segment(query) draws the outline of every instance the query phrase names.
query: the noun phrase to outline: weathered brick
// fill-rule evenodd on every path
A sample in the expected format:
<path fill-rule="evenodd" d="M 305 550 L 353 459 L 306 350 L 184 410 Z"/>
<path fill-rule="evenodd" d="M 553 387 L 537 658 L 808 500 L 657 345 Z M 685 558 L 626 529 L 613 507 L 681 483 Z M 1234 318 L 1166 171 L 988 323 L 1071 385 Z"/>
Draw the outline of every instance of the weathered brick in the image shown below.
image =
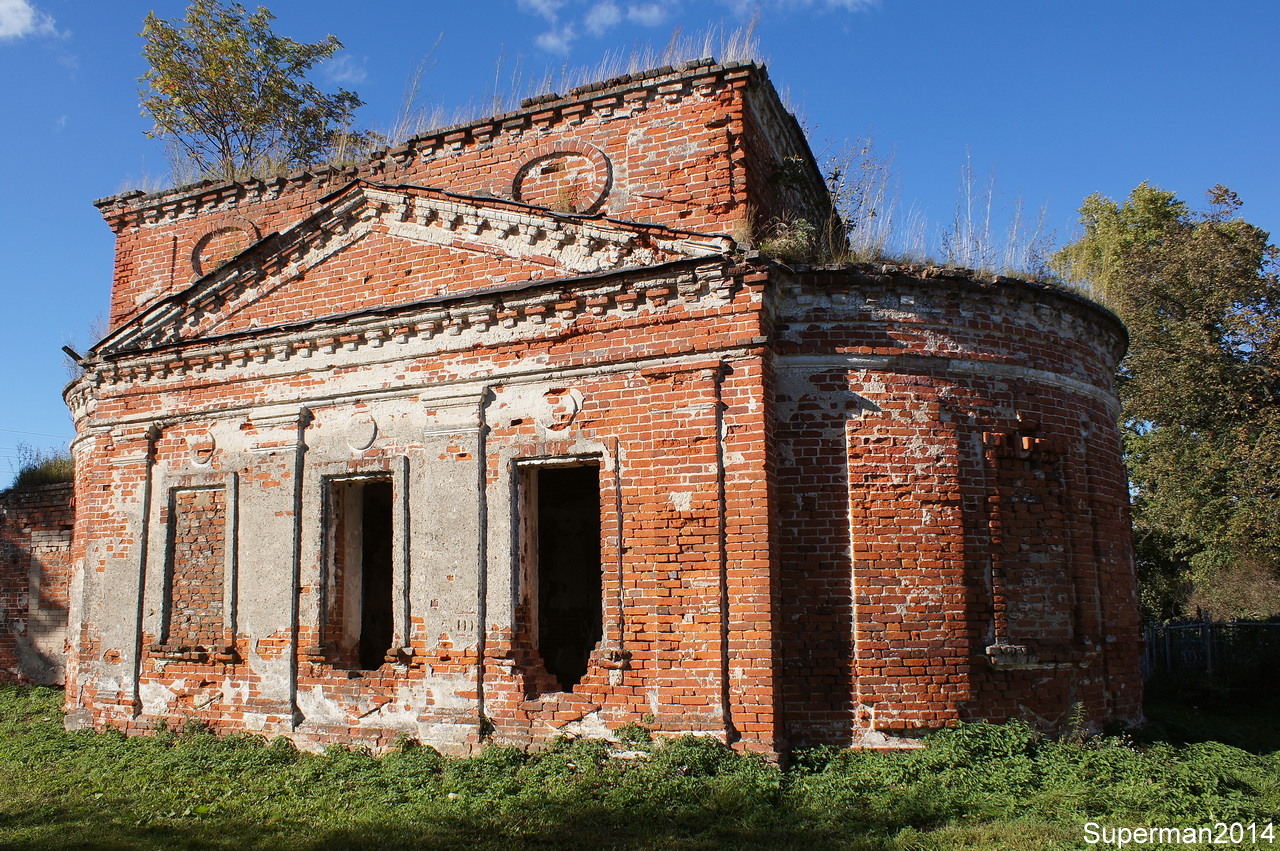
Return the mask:
<path fill-rule="evenodd" d="M 98 204 L 118 236 L 111 330 L 67 395 L 78 427 L 74 564 L 84 593 L 71 629 L 67 700 L 74 721 L 141 731 L 163 718 L 200 717 L 216 727 L 285 734 L 310 747 L 349 741 L 385 748 L 401 733 L 464 751 L 486 734 L 527 745 L 564 730 L 596 734 L 651 716 L 659 733 L 705 732 L 768 754 L 799 744 L 910 744 L 922 731 L 966 719 L 1019 715 L 1052 727 L 1079 701 L 1092 721 L 1139 716 L 1138 623 L 1112 381 L 1125 333 L 1111 314 L 1061 291 L 1019 282 L 868 267 L 791 269 L 748 254 L 724 234 L 743 231 L 747 218 L 822 217 L 829 202 L 806 142 L 759 67 L 702 66 L 612 85 L 423 137 L 353 170 L 106 199 Z M 583 543 L 599 569 L 598 613 L 555 606 L 581 592 L 538 566 Z M 537 497 L 562 465 L 594 469 L 587 509 Z M 583 657 L 580 677 L 556 657 L 555 638 Z M 390 489 L 389 508 L 364 491 L 377 481 Z"/>

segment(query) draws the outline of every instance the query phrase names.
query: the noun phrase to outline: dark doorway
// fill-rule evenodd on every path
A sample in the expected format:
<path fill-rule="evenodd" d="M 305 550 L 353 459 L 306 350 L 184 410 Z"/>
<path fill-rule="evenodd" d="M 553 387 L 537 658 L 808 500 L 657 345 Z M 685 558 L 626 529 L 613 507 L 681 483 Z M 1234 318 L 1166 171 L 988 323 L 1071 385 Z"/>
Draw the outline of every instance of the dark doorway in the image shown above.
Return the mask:
<path fill-rule="evenodd" d="M 393 534 L 391 481 L 376 480 L 365 483 L 363 487 L 361 604 L 361 625 L 359 643 L 359 662 L 362 669 L 380 668 L 391 648 L 393 632 L 392 593 L 392 540 Z"/>
<path fill-rule="evenodd" d="M 600 488 L 599 465 L 585 464 L 575 466 L 534 468 L 536 500 L 537 560 L 537 646 L 545 667 L 565 691 L 572 691 L 587 671 L 589 656 L 602 637 L 602 576 L 600 560 Z"/>
<path fill-rule="evenodd" d="M 379 669 L 392 647 L 394 629 L 393 608 L 393 486 L 388 477 L 335 480 L 330 489 L 332 564 L 324 631 L 330 656 L 335 665 L 364 670 Z"/>

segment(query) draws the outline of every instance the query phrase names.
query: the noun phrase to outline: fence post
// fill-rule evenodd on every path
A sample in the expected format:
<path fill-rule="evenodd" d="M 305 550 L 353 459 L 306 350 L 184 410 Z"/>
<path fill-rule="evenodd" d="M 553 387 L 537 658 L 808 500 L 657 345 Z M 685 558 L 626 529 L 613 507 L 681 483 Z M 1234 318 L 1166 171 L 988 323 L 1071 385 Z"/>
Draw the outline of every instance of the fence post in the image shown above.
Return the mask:
<path fill-rule="evenodd" d="M 1214 665 L 1213 666 L 1212 636 L 1213 632 L 1208 622 L 1204 622 L 1201 627 L 1205 656 L 1206 679 L 1212 682 Z"/>

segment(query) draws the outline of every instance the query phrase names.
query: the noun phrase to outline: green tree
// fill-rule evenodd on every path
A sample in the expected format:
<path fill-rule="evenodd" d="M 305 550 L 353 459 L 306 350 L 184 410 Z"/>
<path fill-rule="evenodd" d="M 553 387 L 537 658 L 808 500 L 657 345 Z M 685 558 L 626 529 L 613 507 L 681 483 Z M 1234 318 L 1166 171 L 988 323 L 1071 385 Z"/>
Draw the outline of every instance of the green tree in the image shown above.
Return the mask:
<path fill-rule="evenodd" d="M 1143 183 L 1121 204 L 1095 194 L 1080 208 L 1084 235 L 1057 254 L 1054 264 L 1068 279 L 1084 282 L 1126 322 L 1131 344 L 1118 374 L 1126 448 L 1134 500 L 1135 531 L 1148 616 L 1170 616 L 1188 602 L 1207 604 L 1216 616 L 1280 614 L 1280 600 L 1225 591 L 1239 586 L 1242 573 L 1274 575 L 1280 565 L 1280 288 L 1277 250 L 1267 233 L 1239 218 L 1240 200 L 1221 185 L 1209 192 L 1210 210 L 1195 212 L 1171 193 Z"/>
<path fill-rule="evenodd" d="M 344 148 L 361 138 L 349 131 L 352 114 L 363 103 L 355 93 L 340 89 L 334 94 L 323 93 L 305 79 L 308 71 L 343 47 L 334 35 L 309 45 L 272 33 L 273 15 L 264 7 L 249 16 L 242 5 L 215 0 L 193 0 L 183 19 L 171 23 L 149 12 L 141 34 L 150 70 L 140 79 L 143 115 L 155 121 L 148 135 L 169 142 L 176 173 L 202 178 L 238 179 L 253 174 L 277 172 L 340 156 Z"/>

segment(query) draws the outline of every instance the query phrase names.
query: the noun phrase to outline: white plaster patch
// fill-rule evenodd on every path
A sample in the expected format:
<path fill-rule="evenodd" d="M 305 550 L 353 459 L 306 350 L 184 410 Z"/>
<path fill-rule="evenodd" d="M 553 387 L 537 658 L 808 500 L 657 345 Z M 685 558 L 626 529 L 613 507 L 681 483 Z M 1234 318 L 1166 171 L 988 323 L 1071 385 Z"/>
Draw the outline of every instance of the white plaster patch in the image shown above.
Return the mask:
<path fill-rule="evenodd" d="M 418 725 L 418 738 L 423 742 L 431 745 L 445 753 L 465 753 L 470 751 L 470 739 L 476 732 L 477 728 L 476 724 L 448 723 L 434 723 Z"/>
<path fill-rule="evenodd" d="M 161 715 L 168 714 L 176 698 L 176 694 L 163 683 L 152 681 L 142 683 L 139 693 L 143 714 L 152 715 Z M 180 688 L 182 681 L 174 685 Z"/>
<path fill-rule="evenodd" d="M 343 724 L 347 722 L 346 714 L 342 709 L 338 702 L 325 696 L 323 687 L 315 687 L 305 690 L 299 690 L 297 694 L 297 705 L 308 723 L 315 724 Z"/>
<path fill-rule="evenodd" d="M 363 714 L 360 719 L 361 726 L 366 726 L 381 730 L 387 729 L 405 732 L 417 732 L 418 728 L 417 711 L 412 709 L 406 709 L 401 702 L 394 700 Z"/>
<path fill-rule="evenodd" d="M 243 706 L 250 700 L 251 692 L 248 682 L 242 681 L 237 685 L 234 680 L 227 679 L 223 681 L 222 692 L 222 698 L 225 703 L 232 706 Z"/>
<path fill-rule="evenodd" d="M 670 501 L 675 510 L 682 513 L 691 511 L 693 495 L 693 492 L 670 492 L 669 497 Z"/>
<path fill-rule="evenodd" d="M 559 728 L 559 732 L 566 735 L 609 739 L 613 737 L 612 733 L 602 719 L 600 711 L 596 710 L 576 721 L 570 722 Z"/>
<path fill-rule="evenodd" d="M 420 703 L 440 709 L 451 709 L 474 710 L 476 703 L 474 698 L 460 696 L 460 692 L 474 687 L 474 679 L 465 676 L 449 677 L 435 676 L 425 683 L 425 690 L 429 698 Z"/>

